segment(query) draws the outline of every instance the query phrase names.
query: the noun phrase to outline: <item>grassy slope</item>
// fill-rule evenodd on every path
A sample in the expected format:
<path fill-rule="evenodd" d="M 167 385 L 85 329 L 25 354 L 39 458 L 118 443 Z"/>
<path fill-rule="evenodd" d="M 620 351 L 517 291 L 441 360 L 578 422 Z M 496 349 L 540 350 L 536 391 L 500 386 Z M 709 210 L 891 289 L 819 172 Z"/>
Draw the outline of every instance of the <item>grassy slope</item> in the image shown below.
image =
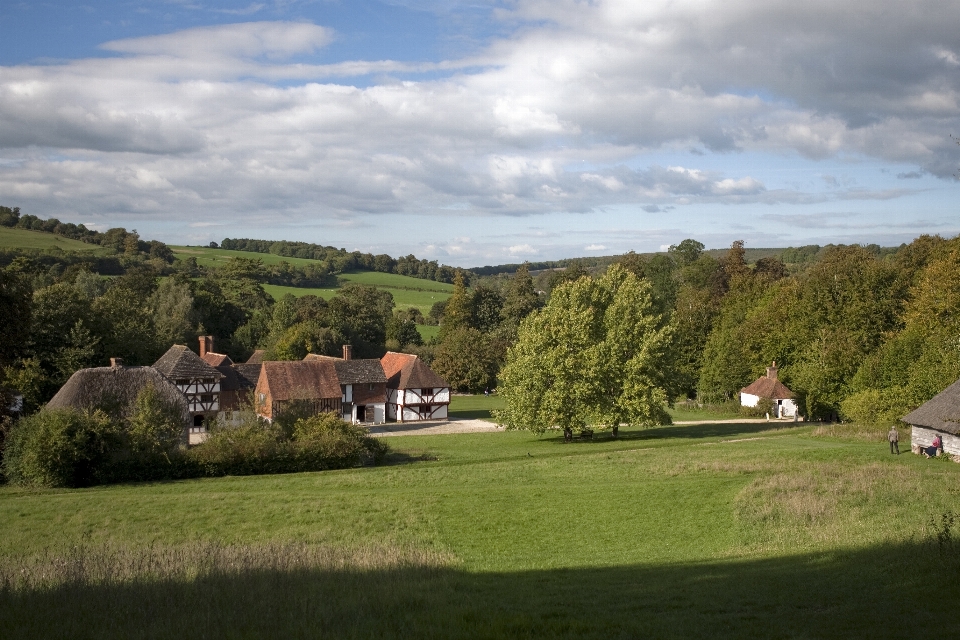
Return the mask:
<path fill-rule="evenodd" d="M 453 285 L 405 276 L 370 271 L 344 274 L 340 277 L 347 281 L 376 286 L 389 291 L 393 296 L 398 309 L 417 308 L 426 316 L 434 303 L 447 298 L 453 290 Z M 213 267 L 221 265 L 233 257 L 260 259 L 266 264 L 276 264 L 282 261 L 286 261 L 292 264 L 303 264 L 315 262 L 307 259 L 289 258 L 269 254 L 198 247 L 178 247 L 172 247 L 177 258 L 184 259 L 190 257 L 196 257 L 198 264 Z M 288 292 L 297 296 L 312 294 L 328 300 L 336 294 L 337 288 L 306 288 L 265 285 L 264 289 L 277 299 Z M 430 334 L 430 330 L 425 330 L 421 334 Z"/>
<path fill-rule="evenodd" d="M 412 637 L 461 635 L 491 637 L 781 636 L 887 636 L 913 632 L 951 635 L 960 631 L 954 616 L 901 619 L 905 603 L 935 602 L 944 615 L 960 602 L 955 555 L 941 557 L 935 547 L 921 545 L 928 519 L 947 510 L 960 511 L 960 465 L 887 454 L 884 443 L 810 437 L 811 427 L 769 430 L 767 425 L 709 425 L 626 431 L 621 439 L 568 444 L 523 433 L 392 438 L 394 462 L 431 460 L 379 468 L 268 477 L 230 478 L 65 491 L 0 490 L 0 558 L 78 542 L 143 545 L 215 540 L 226 543 L 301 542 L 352 547 L 374 544 L 441 550 L 456 557 L 447 567 L 356 571 L 263 571 L 141 586 L 60 589 L 52 593 L 30 592 L 0 603 L 0 636 L 25 637 L 59 629 L 98 628 L 102 637 L 117 637 L 160 625 L 154 637 L 175 637 L 190 628 L 222 635 L 308 635 Z"/>
<path fill-rule="evenodd" d="M 78 251 L 92 253 L 106 253 L 106 251 L 98 245 L 94 245 L 44 232 L 4 227 L 0 227 L 0 249 L 34 249 L 47 250 L 56 247 L 64 251 Z"/>

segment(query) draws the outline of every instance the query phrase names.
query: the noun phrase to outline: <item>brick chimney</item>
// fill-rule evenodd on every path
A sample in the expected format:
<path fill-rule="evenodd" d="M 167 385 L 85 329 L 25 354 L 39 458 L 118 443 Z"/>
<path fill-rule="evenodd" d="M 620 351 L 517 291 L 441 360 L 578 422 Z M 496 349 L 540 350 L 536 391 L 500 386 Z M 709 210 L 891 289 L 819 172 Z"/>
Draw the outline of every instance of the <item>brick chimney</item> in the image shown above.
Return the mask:
<path fill-rule="evenodd" d="M 343 360 L 352 360 L 352 345 L 343 345 Z"/>
<path fill-rule="evenodd" d="M 110 367 L 113 368 L 119 368 L 123 367 L 123 359 L 121 358 L 110 358 Z"/>
<path fill-rule="evenodd" d="M 214 352 L 214 340 L 213 336 L 199 336 L 199 354 L 201 358 L 207 353 L 210 353 Z"/>
<path fill-rule="evenodd" d="M 776 365 L 775 361 L 773 361 L 771 366 L 766 368 L 766 376 L 770 379 L 777 380 L 778 376 L 778 369 Z"/>

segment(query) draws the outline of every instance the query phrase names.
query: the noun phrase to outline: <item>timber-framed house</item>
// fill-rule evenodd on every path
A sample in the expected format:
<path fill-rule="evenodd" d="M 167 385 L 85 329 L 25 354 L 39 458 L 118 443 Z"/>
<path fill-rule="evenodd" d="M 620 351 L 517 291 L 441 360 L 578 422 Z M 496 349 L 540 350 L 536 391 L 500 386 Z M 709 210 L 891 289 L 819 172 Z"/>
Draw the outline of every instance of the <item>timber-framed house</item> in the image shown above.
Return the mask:
<path fill-rule="evenodd" d="M 387 417 L 401 422 L 428 420 L 447 419 L 450 400 L 450 384 L 438 375 L 415 355 L 389 352 L 380 360 L 387 379 L 386 388 L 387 394 L 386 409 Z"/>
<path fill-rule="evenodd" d="M 220 398 L 222 374 L 204 361 L 196 354 L 184 345 L 174 345 L 152 366 L 177 387 L 186 396 L 192 423 L 190 430 L 191 442 L 202 441 L 206 432 L 205 421 L 215 419 L 220 409 Z"/>

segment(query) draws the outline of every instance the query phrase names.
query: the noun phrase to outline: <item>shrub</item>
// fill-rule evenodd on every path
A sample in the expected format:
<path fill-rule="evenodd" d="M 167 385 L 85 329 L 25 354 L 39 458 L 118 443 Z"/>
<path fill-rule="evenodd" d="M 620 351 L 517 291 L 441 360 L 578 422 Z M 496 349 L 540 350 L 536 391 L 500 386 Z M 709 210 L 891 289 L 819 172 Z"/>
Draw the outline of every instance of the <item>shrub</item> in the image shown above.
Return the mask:
<path fill-rule="evenodd" d="M 742 406 L 739 407 L 740 414 L 749 417 L 763 417 L 769 414 L 772 417 L 776 417 L 776 413 L 774 403 L 770 398 L 760 398 L 754 407 Z"/>
<path fill-rule="evenodd" d="M 73 409 L 43 410 L 20 421 L 11 429 L 3 461 L 4 473 L 11 483 L 26 486 L 74 487 L 88 486 L 100 482 L 100 471 L 106 466 L 112 452 L 117 448 L 120 438 L 120 428 L 103 412 L 84 413 Z"/>
<path fill-rule="evenodd" d="M 381 440 L 369 437 L 364 428 L 347 423 L 331 413 L 324 413 L 297 421 L 294 428 L 294 440 L 297 446 L 298 465 L 302 471 L 352 467 L 367 464 L 376 464 L 383 460 L 388 448 Z"/>
<path fill-rule="evenodd" d="M 238 475 L 249 475 L 290 471 L 288 444 L 282 441 L 282 431 L 276 426 L 260 422 L 256 419 L 251 419 L 238 426 L 214 426 L 206 441 L 188 450 L 187 457 L 202 470 L 203 474 L 209 476 Z"/>
<path fill-rule="evenodd" d="M 850 395 L 841 402 L 841 414 L 846 418 L 860 424 L 882 425 L 887 426 L 894 424 L 912 408 L 907 400 L 903 389 L 899 387 L 884 389 L 869 389 Z"/>

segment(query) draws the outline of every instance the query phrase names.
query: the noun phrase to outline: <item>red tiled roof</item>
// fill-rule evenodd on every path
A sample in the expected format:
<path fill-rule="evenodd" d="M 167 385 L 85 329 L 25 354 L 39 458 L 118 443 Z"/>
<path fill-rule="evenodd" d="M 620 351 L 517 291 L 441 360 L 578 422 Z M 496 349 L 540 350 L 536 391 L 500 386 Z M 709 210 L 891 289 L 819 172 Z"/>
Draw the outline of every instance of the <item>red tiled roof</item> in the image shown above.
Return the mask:
<path fill-rule="evenodd" d="M 263 362 L 260 376 L 275 401 L 294 400 L 308 400 L 341 397 L 341 391 L 335 368 L 332 362 L 320 360 L 309 361 L 287 361 Z"/>
<path fill-rule="evenodd" d="M 381 359 L 381 364 L 387 379 L 387 387 L 401 389 L 428 388 L 442 388 L 449 387 L 449 383 L 433 371 L 415 355 L 392 352 L 388 352 Z"/>
<path fill-rule="evenodd" d="M 761 398 L 765 398 L 774 400 L 781 399 L 791 399 L 797 396 L 777 379 L 763 376 L 752 383 L 748 386 L 741 389 L 741 393 L 750 394 Z"/>
<path fill-rule="evenodd" d="M 200 358 L 205 362 L 214 368 L 222 366 L 228 366 L 234 364 L 228 355 L 210 352 L 207 352 Z"/>

